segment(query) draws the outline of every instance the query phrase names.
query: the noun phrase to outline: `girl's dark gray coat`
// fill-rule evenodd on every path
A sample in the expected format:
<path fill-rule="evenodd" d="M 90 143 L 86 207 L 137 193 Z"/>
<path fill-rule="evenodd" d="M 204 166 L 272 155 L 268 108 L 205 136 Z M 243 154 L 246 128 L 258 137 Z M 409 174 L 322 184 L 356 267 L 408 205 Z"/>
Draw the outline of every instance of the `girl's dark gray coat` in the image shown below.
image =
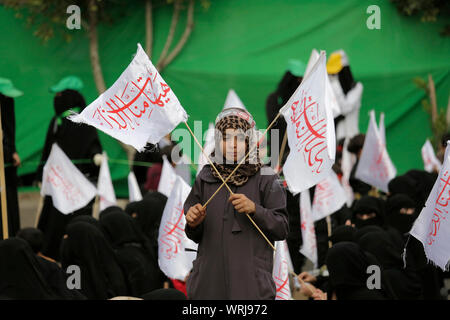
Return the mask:
<path fill-rule="evenodd" d="M 276 294 L 276 287 L 272 278 L 273 258 L 273 250 L 254 226 L 245 214 L 237 212 L 228 200 L 230 195 L 226 187 L 223 187 L 208 205 L 206 209 L 206 216 L 203 222 L 195 228 L 190 228 L 187 224 L 185 229 L 187 236 L 195 242 L 199 244 L 197 257 L 193 264 L 193 269 L 187 281 L 187 291 L 189 299 L 274 299 Z M 250 216 L 271 242 L 287 239 L 288 231 L 288 216 L 286 208 L 286 194 L 279 182 L 278 177 L 270 167 L 263 167 L 243 185 L 239 187 L 229 184 L 232 192 L 244 194 L 255 203 L 256 212 Z M 190 207 L 198 203 L 203 205 L 220 186 L 222 182 L 213 176 L 209 164 L 202 169 L 197 177 L 194 185 L 184 204 L 184 212 L 187 213 Z"/>

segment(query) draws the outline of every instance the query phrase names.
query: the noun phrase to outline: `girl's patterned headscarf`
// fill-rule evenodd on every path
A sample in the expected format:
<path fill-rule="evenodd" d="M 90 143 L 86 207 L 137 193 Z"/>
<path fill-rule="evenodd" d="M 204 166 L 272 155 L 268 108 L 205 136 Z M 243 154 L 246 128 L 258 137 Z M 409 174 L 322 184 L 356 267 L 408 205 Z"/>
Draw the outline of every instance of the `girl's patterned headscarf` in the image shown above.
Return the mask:
<path fill-rule="evenodd" d="M 214 164 L 224 179 L 228 177 L 235 168 L 241 159 L 237 163 L 229 164 L 223 155 L 220 147 L 222 138 L 225 133 L 226 129 L 241 129 L 245 134 L 246 154 L 252 149 L 254 149 L 246 160 L 227 182 L 239 186 L 245 184 L 250 176 L 255 175 L 263 165 L 259 158 L 259 147 L 253 148 L 258 144 L 256 132 L 254 128 L 255 123 L 251 115 L 247 112 L 239 108 L 228 108 L 221 112 L 216 118 L 215 133 L 215 151 L 212 156 Z M 211 167 L 212 173 L 216 178 L 221 179 L 212 167 Z"/>

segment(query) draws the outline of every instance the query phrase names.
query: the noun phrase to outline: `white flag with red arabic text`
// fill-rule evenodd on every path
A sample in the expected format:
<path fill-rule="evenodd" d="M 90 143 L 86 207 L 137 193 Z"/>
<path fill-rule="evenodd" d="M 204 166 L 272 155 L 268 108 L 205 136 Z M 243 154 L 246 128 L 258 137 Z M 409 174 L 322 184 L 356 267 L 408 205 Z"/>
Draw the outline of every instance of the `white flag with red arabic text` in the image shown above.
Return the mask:
<path fill-rule="evenodd" d="M 161 269 L 167 277 L 184 281 L 191 269 L 193 261 L 196 257 L 197 244 L 187 237 L 184 230 L 186 222 L 183 207 L 185 201 L 190 192 L 191 188 L 182 178 L 178 176 L 175 181 L 174 186 L 167 201 L 162 217 L 159 230 L 158 241 L 158 262 Z M 190 249 L 188 252 L 186 249 Z"/>
<path fill-rule="evenodd" d="M 325 179 L 316 185 L 312 207 L 312 212 L 313 220 L 316 221 L 320 220 L 334 213 L 343 207 L 346 202 L 347 198 L 346 193 L 339 180 L 335 172 L 331 169 L 330 175 Z"/>
<path fill-rule="evenodd" d="M 444 158 L 444 162 L 437 179 L 419 216 L 416 220 L 410 232 L 410 234 L 420 241 L 423 245 L 426 257 L 443 270 L 449 270 L 450 250 L 450 216 L 449 212 L 450 208 L 450 152 L 448 140 Z"/>
<path fill-rule="evenodd" d="M 290 99 L 280 111 L 287 123 L 287 134 L 290 152 L 283 167 L 283 172 L 290 191 L 296 194 L 313 186 L 328 176 L 335 159 L 335 139 L 334 124 L 331 106 L 327 105 L 327 95 L 326 84 L 327 76 L 325 62 L 325 52 L 321 52 L 319 58 Z"/>
<path fill-rule="evenodd" d="M 275 241 L 275 249 L 273 269 L 272 277 L 276 285 L 276 295 L 275 300 L 292 300 L 292 293 L 290 288 L 289 277 L 290 272 L 292 272 L 293 268 L 286 240 L 281 241 Z"/>
<path fill-rule="evenodd" d="M 147 142 L 155 144 L 174 129 L 181 122 L 187 120 L 188 116 L 170 87 L 163 79 L 146 54 L 139 43 L 138 48 L 132 61 L 112 86 L 103 93 L 80 113 L 69 117 L 71 121 L 86 123 L 125 143 L 130 145 L 139 151 L 143 151 Z"/>
<path fill-rule="evenodd" d="M 49 157 L 44 167 L 41 191 L 42 196 L 46 195 L 51 196 L 54 207 L 64 214 L 68 214 L 84 207 L 94 198 L 97 193 L 97 189 L 71 161 L 58 145 L 55 142 L 52 147 Z"/>

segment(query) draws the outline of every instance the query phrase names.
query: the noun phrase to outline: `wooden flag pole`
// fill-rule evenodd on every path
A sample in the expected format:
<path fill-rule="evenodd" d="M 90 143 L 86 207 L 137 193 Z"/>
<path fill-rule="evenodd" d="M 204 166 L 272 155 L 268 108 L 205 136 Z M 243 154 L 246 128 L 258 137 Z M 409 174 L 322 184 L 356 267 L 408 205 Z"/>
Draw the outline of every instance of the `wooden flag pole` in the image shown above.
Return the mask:
<path fill-rule="evenodd" d="M 3 131 L 1 123 L 1 105 L 0 107 L 0 175 L 1 199 L 2 219 L 2 223 L 3 239 L 7 239 L 9 237 L 8 228 L 7 203 L 6 200 L 6 188 L 5 177 L 4 162 L 3 139 Z"/>
<path fill-rule="evenodd" d="M 202 152 L 205 156 L 210 164 L 218 175 L 227 188 L 230 193 L 233 194 L 234 194 L 232 190 L 230 188 L 226 183 L 221 175 L 210 159 L 208 155 L 204 152 L 204 150 L 202 146 L 194 134 L 189 126 L 186 121 L 184 122 L 190 133 L 194 139 L 197 144 L 200 148 Z"/>
<path fill-rule="evenodd" d="M 193 137 L 195 141 L 200 148 L 202 152 L 205 156 L 210 164 L 216 172 L 222 181 L 223 182 L 222 186 L 225 185 L 230 193 L 234 194 L 232 190 L 230 188 L 226 183 L 226 182 L 211 160 L 210 161 L 209 155 L 206 154 L 202 146 L 199 142 L 198 140 L 193 133 L 187 122 L 184 122 L 190 133 Z M 262 231 L 257 225 L 254 221 L 249 215 L 250 214 L 246 214 L 246 215 L 251 222 L 259 232 L 264 238 L 269 245 L 271 246 L 274 251 L 276 251 L 275 247 L 273 245 L 268 239 Z M 206 209 L 206 204 L 202 207 Z M 233 173 L 233 171 L 230 175 L 230 177 Z M 216 193 L 218 192 L 217 190 Z"/>

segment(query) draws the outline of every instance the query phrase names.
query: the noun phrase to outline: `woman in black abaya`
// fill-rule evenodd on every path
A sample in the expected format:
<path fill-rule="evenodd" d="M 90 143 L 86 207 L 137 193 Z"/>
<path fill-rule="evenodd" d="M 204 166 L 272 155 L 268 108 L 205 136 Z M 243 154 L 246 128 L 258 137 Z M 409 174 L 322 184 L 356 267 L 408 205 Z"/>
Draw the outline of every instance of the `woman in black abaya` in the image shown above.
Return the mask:
<path fill-rule="evenodd" d="M 99 168 L 93 163 L 94 155 L 102 153 L 102 148 L 95 128 L 84 124 L 76 124 L 65 118 L 69 114 L 69 110 L 72 110 L 81 112 L 86 106 L 84 98 L 78 91 L 70 89 L 65 89 L 55 94 L 54 102 L 55 116 L 51 119 L 46 138 L 41 159 L 41 164 L 38 169 L 37 176 L 38 181 L 42 181 L 42 173 L 45 162 L 48 159 L 53 143 L 57 143 L 58 145 L 71 160 L 87 159 L 87 163 L 75 163 L 78 169 L 92 182 L 96 184 Z M 63 214 L 54 207 L 50 196 L 45 196 L 44 203 L 39 219 L 38 228 L 44 232 L 44 244 L 43 253 L 47 256 L 59 261 L 59 246 L 66 226 L 73 217 L 80 215 L 90 215 L 92 211 L 93 199 L 87 206 L 67 215 Z"/>
<path fill-rule="evenodd" d="M 100 217 L 100 224 L 107 238 L 110 242 L 112 246 L 118 262 L 124 273 L 128 289 L 130 295 L 137 297 L 143 294 L 162 287 L 165 279 L 164 275 L 160 270 L 158 266 L 158 259 L 150 249 L 147 241 L 136 226 L 132 218 L 124 212 L 115 211 Z"/>
<path fill-rule="evenodd" d="M 396 298 L 402 300 L 412 300 L 423 299 L 423 292 L 420 278 L 417 273 L 409 268 L 403 270 L 403 262 L 401 256 L 401 251 L 398 250 L 389 238 L 389 235 L 384 231 L 379 231 L 377 232 L 368 232 L 359 239 L 358 243 L 362 249 L 374 255 L 381 265 L 386 282 L 389 283 Z"/>
<path fill-rule="evenodd" d="M 160 192 L 154 191 L 156 192 L 147 192 L 141 201 L 129 203 L 124 211 L 135 219 L 136 223 L 142 232 L 147 237 L 152 252 L 154 256 L 158 256 L 158 235 L 160 223 L 166 202 L 167 202 L 167 197 Z"/>
<path fill-rule="evenodd" d="M 38 300 L 58 299 L 59 297 L 53 292 L 43 276 L 38 262 L 36 257 L 28 243 L 24 240 L 19 238 L 10 238 L 0 242 L 0 294 L 3 298 L 23 300 L 27 299 Z"/>
<path fill-rule="evenodd" d="M 18 232 L 16 237 L 23 239 L 29 244 L 36 257 L 41 273 L 53 292 L 58 296 L 58 299 L 71 300 L 80 300 L 87 299 L 76 289 L 68 289 L 66 281 L 66 274 L 56 262 L 50 258 L 43 256 L 41 252 L 43 241 L 43 234 L 41 230 L 34 228 L 23 228 Z"/>
<path fill-rule="evenodd" d="M 366 272 L 369 266 L 378 264 L 377 260 L 371 255 L 363 251 L 357 243 L 343 241 L 334 245 L 328 251 L 326 263 L 329 273 L 329 287 L 327 291 L 327 296 L 329 300 L 335 299 L 340 300 L 384 300 L 388 298 L 382 284 L 381 289 L 369 289 L 367 286 L 367 280 L 370 275 Z"/>
<path fill-rule="evenodd" d="M 80 221 L 71 223 L 67 227 L 67 232 L 61 245 L 61 261 L 64 269 L 71 265 L 79 266 L 81 277 L 81 292 L 89 299 L 107 299 L 118 296 L 126 296 L 128 293 L 124 276 L 111 247 L 102 232 L 95 226 L 87 222 Z"/>

